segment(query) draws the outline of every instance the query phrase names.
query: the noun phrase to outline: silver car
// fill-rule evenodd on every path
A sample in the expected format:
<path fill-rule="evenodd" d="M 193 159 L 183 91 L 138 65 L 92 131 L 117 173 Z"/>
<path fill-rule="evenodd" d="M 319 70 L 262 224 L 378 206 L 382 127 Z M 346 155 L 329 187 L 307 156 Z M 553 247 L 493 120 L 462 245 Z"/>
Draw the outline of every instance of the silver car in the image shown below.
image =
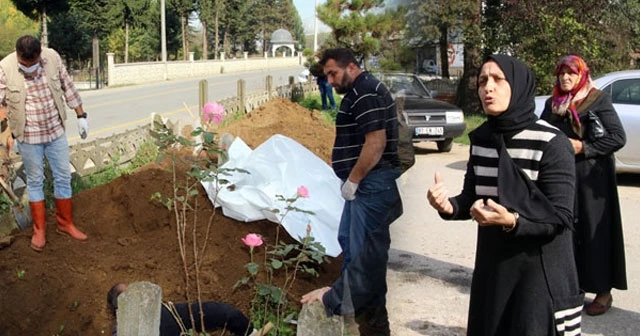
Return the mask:
<path fill-rule="evenodd" d="M 615 153 L 616 163 L 616 173 L 627 172 L 640 173 L 640 70 L 628 70 L 609 73 L 594 80 L 596 88 L 608 93 L 612 96 L 613 105 L 618 114 L 626 133 L 626 145 L 621 149 Z M 536 114 L 539 116 L 544 108 L 544 105 L 549 96 L 538 96 L 536 99 Z"/>

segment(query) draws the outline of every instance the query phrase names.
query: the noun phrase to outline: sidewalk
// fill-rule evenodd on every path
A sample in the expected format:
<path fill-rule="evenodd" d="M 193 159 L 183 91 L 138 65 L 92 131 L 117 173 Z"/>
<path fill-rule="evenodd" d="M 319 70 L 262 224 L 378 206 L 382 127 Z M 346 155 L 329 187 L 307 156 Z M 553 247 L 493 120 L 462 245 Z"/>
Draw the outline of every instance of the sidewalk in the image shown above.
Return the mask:
<path fill-rule="evenodd" d="M 391 226 L 392 242 L 388 270 L 388 306 L 392 335 L 427 335 L 436 336 L 465 335 L 470 286 L 475 255 L 476 227 L 471 221 L 443 221 L 426 201 L 426 191 L 432 184 L 435 171 L 440 172 L 451 196 L 458 194 L 462 187 L 469 147 L 455 144 L 451 153 L 437 153 L 434 143 L 417 144 L 416 163 L 401 179 L 400 183 L 405 211 L 404 215 Z M 625 234 L 628 285 L 630 289 L 626 291 L 613 290 L 613 308 L 604 316 L 592 317 L 583 314 L 583 336 L 607 335 L 640 336 L 640 262 L 640 228 L 633 219 L 640 218 L 640 175 L 619 175 L 619 190 Z M 594 294 L 587 294 L 587 300 L 591 300 Z"/>

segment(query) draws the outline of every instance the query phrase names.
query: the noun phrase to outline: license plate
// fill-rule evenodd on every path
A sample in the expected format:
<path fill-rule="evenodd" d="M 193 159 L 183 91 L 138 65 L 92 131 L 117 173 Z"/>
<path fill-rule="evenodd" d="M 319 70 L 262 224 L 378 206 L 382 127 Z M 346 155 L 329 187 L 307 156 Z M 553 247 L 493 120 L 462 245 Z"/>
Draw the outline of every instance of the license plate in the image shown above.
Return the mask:
<path fill-rule="evenodd" d="M 429 136 L 443 135 L 443 127 L 416 127 L 415 130 L 415 135 L 431 135 Z"/>

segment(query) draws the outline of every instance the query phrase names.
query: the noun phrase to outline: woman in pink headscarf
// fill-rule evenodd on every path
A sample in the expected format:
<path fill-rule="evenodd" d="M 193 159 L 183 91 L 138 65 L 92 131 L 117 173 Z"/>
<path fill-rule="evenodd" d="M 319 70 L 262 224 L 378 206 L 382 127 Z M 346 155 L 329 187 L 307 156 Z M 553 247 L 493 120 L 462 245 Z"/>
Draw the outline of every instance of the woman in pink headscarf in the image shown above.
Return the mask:
<path fill-rule="evenodd" d="M 625 133 L 608 93 L 599 90 L 594 87 L 587 64 L 578 56 L 570 55 L 562 58 L 555 68 L 556 82 L 552 96 L 546 103 L 541 119 L 545 120 L 562 130 L 569 138 L 574 148 L 576 168 L 576 207 L 574 211 L 575 225 L 575 252 L 581 290 L 596 294 L 594 300 L 585 307 L 588 315 L 602 315 L 612 306 L 611 288 L 627 290 L 623 236 L 620 209 L 616 179 L 614 153 L 625 145 L 626 139 Z"/>

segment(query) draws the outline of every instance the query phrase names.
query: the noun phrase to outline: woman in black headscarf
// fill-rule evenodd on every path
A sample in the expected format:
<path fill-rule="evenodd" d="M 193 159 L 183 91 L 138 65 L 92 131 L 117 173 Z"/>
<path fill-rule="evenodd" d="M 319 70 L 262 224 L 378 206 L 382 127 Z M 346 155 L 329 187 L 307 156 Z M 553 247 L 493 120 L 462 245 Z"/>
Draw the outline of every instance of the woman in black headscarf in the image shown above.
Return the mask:
<path fill-rule="evenodd" d="M 478 92 L 488 120 L 470 134 L 470 154 L 462 192 L 457 196 L 450 198 L 437 172 L 434 184 L 427 193 L 428 201 L 444 219 L 473 219 L 479 224 L 475 266 L 472 283 L 467 335 L 579 335 L 583 297 L 579 289 L 573 254 L 572 235 L 572 215 L 575 183 L 571 144 L 562 132 L 537 118 L 534 112 L 535 79 L 529 68 L 518 60 L 506 55 L 492 55 L 483 64 L 478 79 Z"/>

